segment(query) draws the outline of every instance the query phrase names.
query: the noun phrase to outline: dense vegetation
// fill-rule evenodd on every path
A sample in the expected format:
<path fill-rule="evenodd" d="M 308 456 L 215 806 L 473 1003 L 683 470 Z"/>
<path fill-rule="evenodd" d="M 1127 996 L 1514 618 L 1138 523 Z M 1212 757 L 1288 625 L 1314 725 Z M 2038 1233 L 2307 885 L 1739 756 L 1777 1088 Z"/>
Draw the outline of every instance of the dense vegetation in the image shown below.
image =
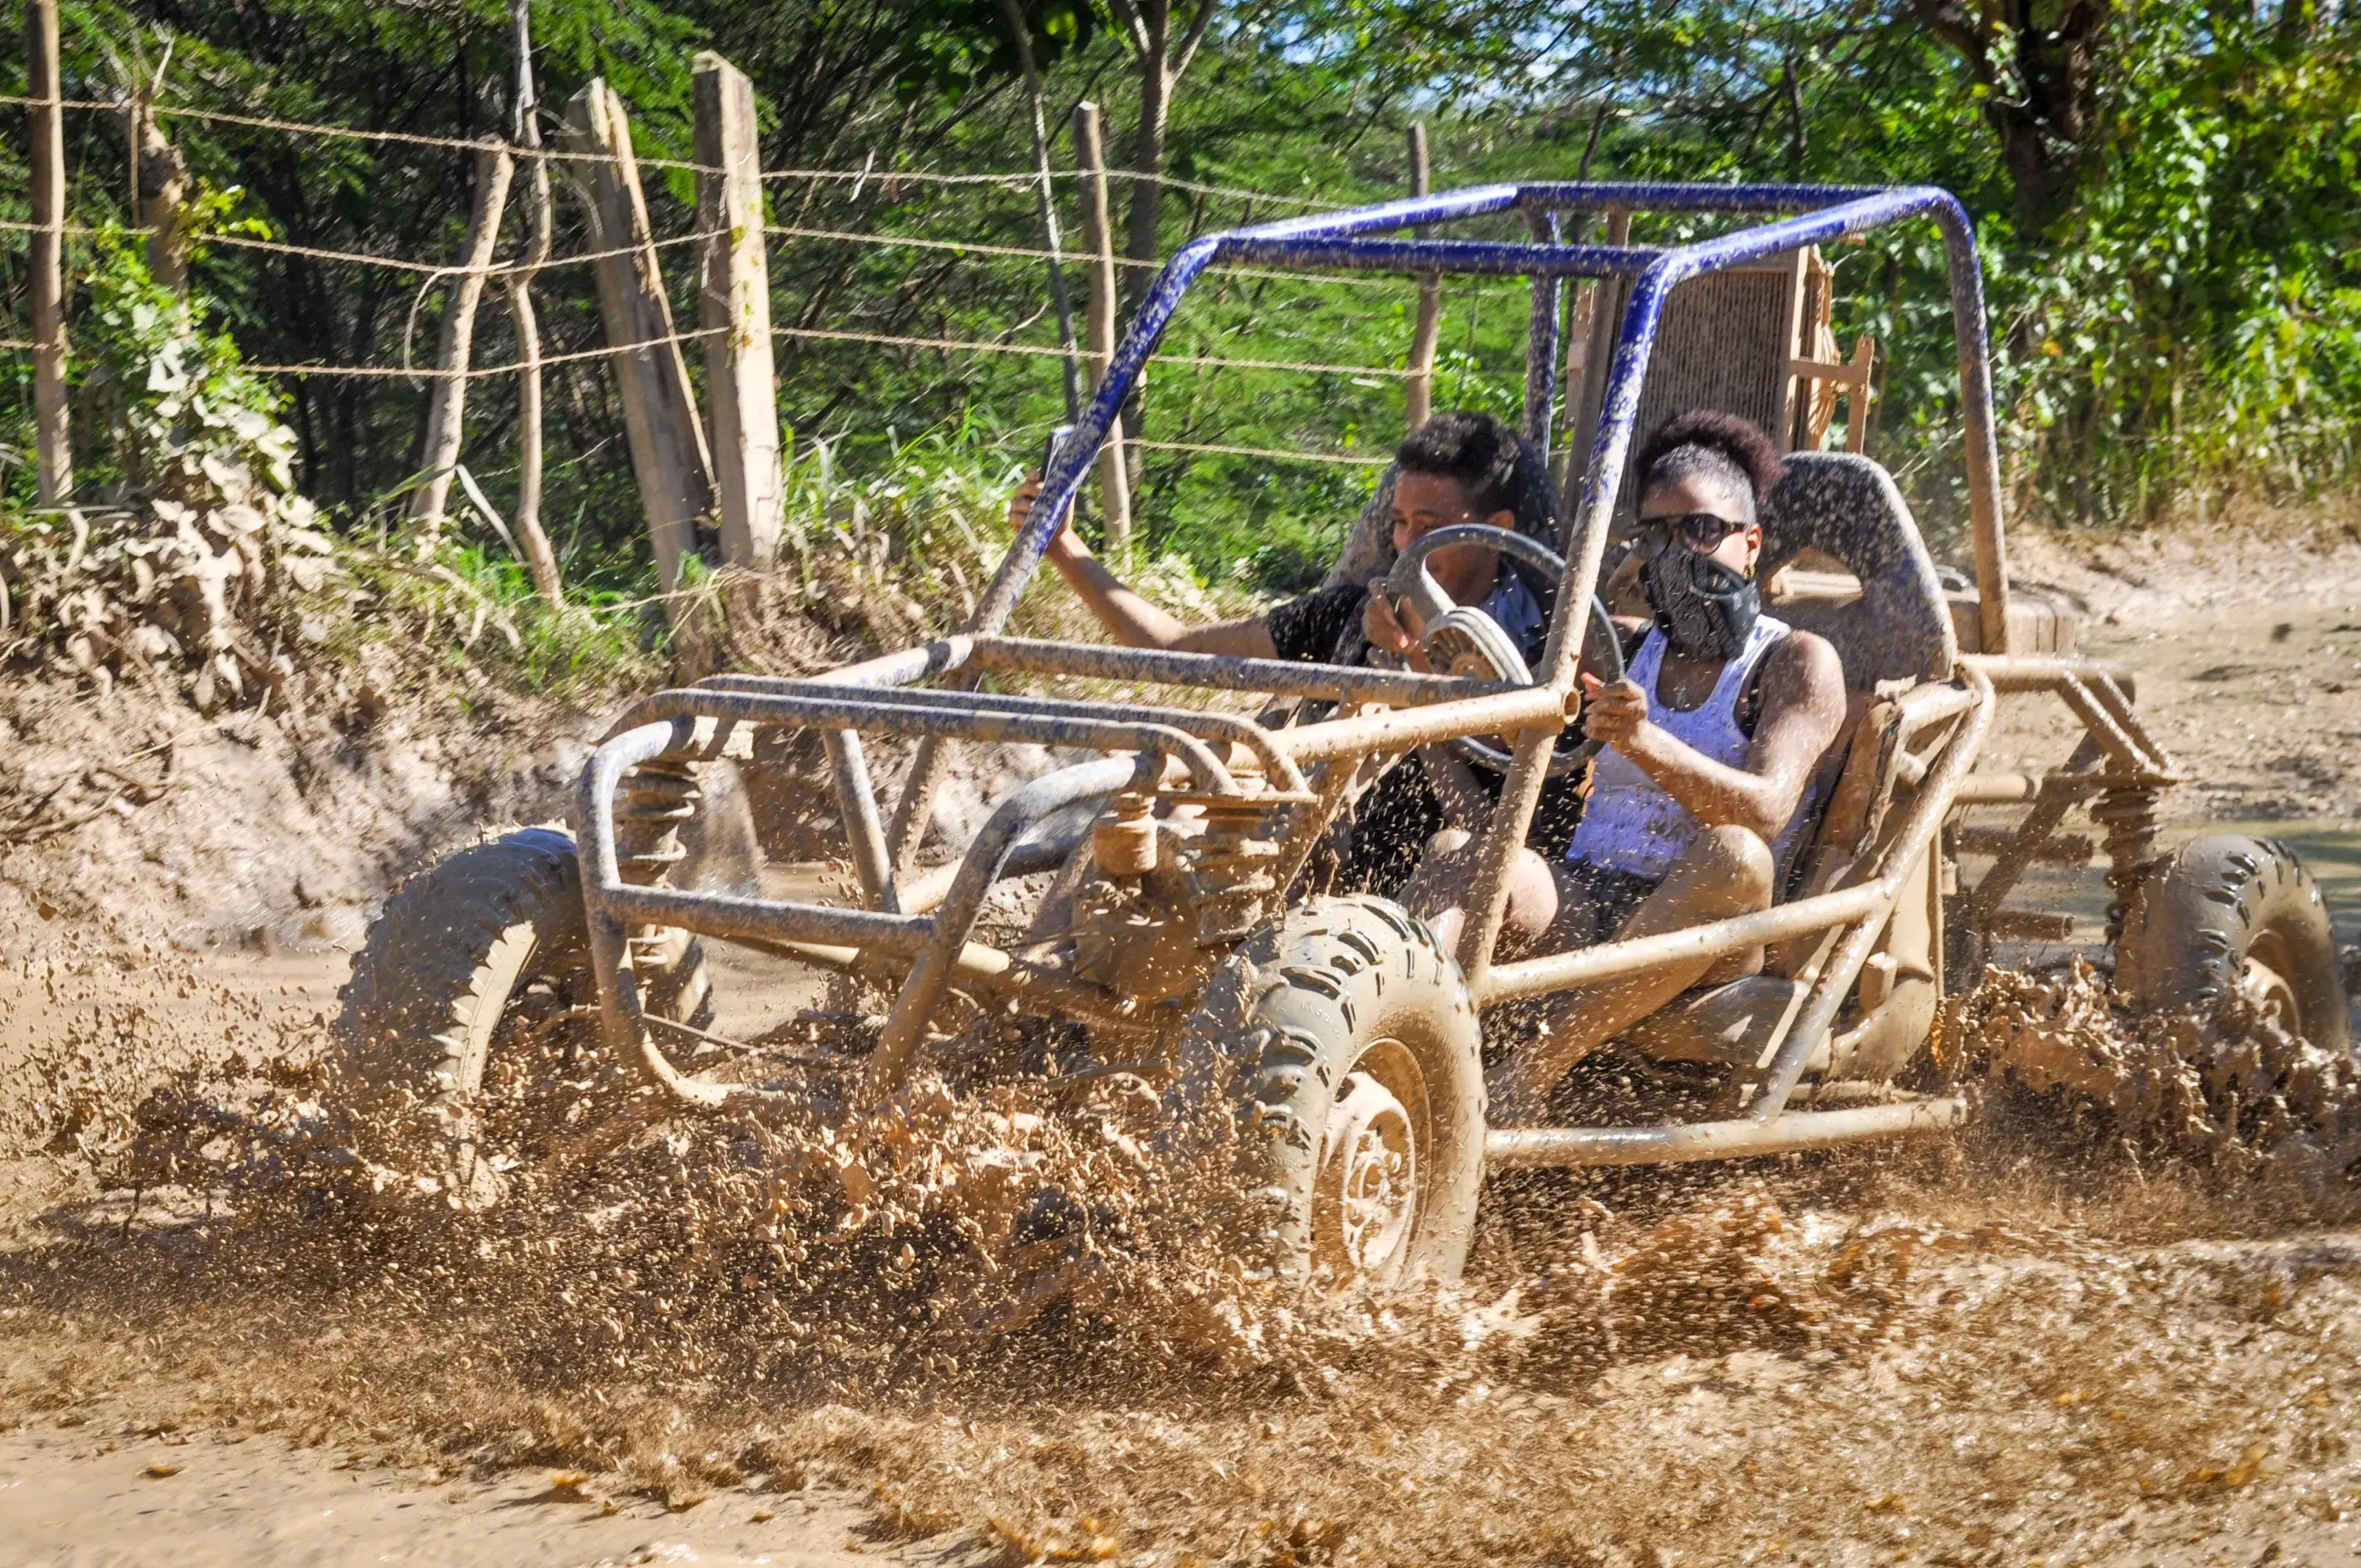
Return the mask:
<path fill-rule="evenodd" d="M 2320 0 L 1472 0 L 1448 6 L 1346 0 L 1026 0 L 1058 166 L 1071 167 L 1063 125 L 1080 98 L 1105 106 L 1112 160 L 1260 199 L 1137 181 L 1115 186 L 1117 236 L 1137 259 L 1235 222 L 1401 192 L 1407 122 L 1430 124 L 1439 187 L 1521 174 L 1936 181 L 1977 214 L 1992 291 L 2008 465 L 2019 507 L 2063 521 L 2135 521 L 2230 491 L 2300 498 L 2348 483 L 2361 400 L 2361 16 Z M 895 174 L 1025 170 L 1033 159 L 1023 64 L 997 0 L 533 0 L 545 126 L 586 81 L 603 74 L 631 105 L 641 155 L 687 155 L 690 56 L 717 48 L 754 78 L 768 169 L 870 170 L 868 179 L 772 181 L 774 225 L 1036 247 L 1042 237 L 1032 192 L 1017 183 L 933 184 Z M 64 11 L 69 94 L 108 99 L 144 81 L 168 104 L 451 137 L 507 133 L 513 71 L 506 0 L 71 0 Z M 781 410 L 797 442 L 798 522 L 808 533 L 860 493 L 890 496 L 903 466 L 1001 477 L 1026 460 L 1063 409 L 1055 359 L 784 338 L 778 345 Z M 174 117 L 166 122 L 211 201 L 212 224 L 311 247 L 444 262 L 458 254 L 469 194 L 465 154 Z M 1044 345 L 1057 341 L 1038 260 L 803 237 L 773 241 L 774 319 L 779 325 Z M 1205 572 L 1278 587 L 1319 565 L 1367 481 L 1368 469 L 1156 451 L 1139 482 L 1143 534 Z M 394 365 L 430 344 L 438 301 L 416 275 L 217 245 L 194 268 L 201 308 L 252 362 Z M 1840 336 L 1873 332 L 1892 360 L 1881 441 L 1938 530 L 1956 515 L 1949 334 L 1938 246 L 1916 230 L 1840 250 Z M 1138 411 L 1150 439 L 1340 453 L 1382 452 L 1401 428 L 1399 377 L 1172 367 L 1155 372 Z M 1411 294 L 1404 284 L 1225 276 L 1186 308 L 1169 351 L 1397 369 L 1404 362 Z M 595 360 L 552 370 L 547 518 L 571 580 L 628 593 L 647 573 L 615 394 Z M 347 531 L 381 526 L 418 462 L 424 394 L 402 378 L 284 378 L 302 485 Z M 1523 297 L 1513 285 L 1455 280 L 1447 292 L 1438 403 L 1510 407 L 1521 393 Z M 125 138 L 112 115 L 68 116 L 74 221 L 126 221 Z M 465 461 L 502 509 L 514 481 L 514 386 L 494 378 L 473 392 Z M 600 333 L 588 268 L 553 271 L 538 286 L 547 353 L 596 345 Z M 29 360 L 3 355 L 0 453 L 10 507 L 26 503 Z M 24 120 L 0 117 L 0 218 L 27 216 Z M 0 336 L 26 338 L 23 235 L 0 248 Z M 687 176 L 650 174 L 659 231 L 691 229 Z M 92 432 L 82 480 L 94 493 L 126 478 Z M 478 361 L 511 357 L 505 314 L 488 302 Z M 105 247 L 78 239 L 70 254 L 86 310 Z M 694 317 L 692 253 L 670 250 L 676 315 Z M 588 248 L 561 182 L 559 253 Z M 0 57 L 0 92 L 24 92 L 21 55 Z M 1059 188 L 1068 245 L 1081 227 L 1071 183 Z M 503 254 L 524 243 L 513 207 Z"/>

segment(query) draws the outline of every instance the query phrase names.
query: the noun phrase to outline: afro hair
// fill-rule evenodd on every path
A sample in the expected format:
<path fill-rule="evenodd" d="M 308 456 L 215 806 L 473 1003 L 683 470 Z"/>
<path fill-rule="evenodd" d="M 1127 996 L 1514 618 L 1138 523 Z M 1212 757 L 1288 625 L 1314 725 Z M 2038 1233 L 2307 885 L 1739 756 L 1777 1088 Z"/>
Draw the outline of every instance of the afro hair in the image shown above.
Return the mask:
<path fill-rule="evenodd" d="M 1769 437 L 1752 421 L 1732 412 L 1698 409 L 1676 415 L 1661 423 L 1641 447 L 1636 465 L 1641 499 L 1659 486 L 1705 472 L 1745 485 L 1759 513 L 1781 477 L 1784 467 Z"/>

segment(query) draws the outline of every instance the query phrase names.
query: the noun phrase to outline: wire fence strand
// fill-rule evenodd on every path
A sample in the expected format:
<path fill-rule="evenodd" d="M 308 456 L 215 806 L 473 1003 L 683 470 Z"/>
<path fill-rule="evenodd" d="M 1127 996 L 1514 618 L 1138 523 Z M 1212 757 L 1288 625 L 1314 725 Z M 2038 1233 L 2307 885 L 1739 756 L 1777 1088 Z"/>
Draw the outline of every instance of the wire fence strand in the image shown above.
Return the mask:
<path fill-rule="evenodd" d="M 1001 353 L 1027 356 L 1062 357 L 1069 352 L 1064 347 L 927 336 L 906 336 L 843 329 L 774 326 L 772 335 L 810 340 L 851 342 L 969 353 Z M 1180 355 L 1158 355 L 1150 364 L 1213 369 L 1249 369 L 1351 376 L 1404 378 L 1412 373 L 1400 368 L 1284 360 L 1271 360 Z"/>
<path fill-rule="evenodd" d="M 470 139 L 407 132 L 377 130 L 235 113 L 153 101 L 147 107 L 158 115 L 279 131 L 291 134 L 476 152 L 491 146 L 505 149 L 514 157 L 583 162 L 615 162 L 619 154 L 512 145 L 497 137 Z M 720 169 L 686 160 L 634 155 L 633 161 L 641 166 L 678 170 L 698 173 L 721 173 Z M 120 112 L 123 105 L 113 102 L 61 100 L 61 108 Z M 44 107 L 52 101 L 0 94 L 0 104 L 27 107 Z"/>
<path fill-rule="evenodd" d="M 469 272 L 468 267 L 434 264 L 234 236 L 207 236 L 201 243 L 303 257 L 343 264 L 368 265 L 423 274 L 447 273 L 456 276 Z M 706 231 L 591 252 L 553 258 L 538 264 L 503 263 L 484 269 L 481 275 L 489 280 L 532 271 L 537 273 L 566 267 L 636 255 L 647 248 L 660 249 L 705 242 L 721 236 L 721 231 Z"/>
<path fill-rule="evenodd" d="M 1128 445 L 1147 449 L 1212 455 L 1246 456 L 1328 466 L 1383 466 L 1394 461 L 1391 457 L 1297 450 L 1276 449 L 1214 444 L 1203 444 L 1137 439 L 1127 442 Z"/>
<path fill-rule="evenodd" d="M 871 169 L 867 170 L 784 169 L 762 171 L 764 181 L 847 182 L 888 185 L 897 181 L 951 186 L 989 184 L 1027 190 L 1038 186 L 1042 177 L 1040 170 L 962 172 L 919 170 Z M 1221 186 L 1131 170 L 1107 169 L 1100 176 L 1110 181 L 1149 181 L 1167 189 L 1215 197 L 1277 203 L 1314 211 L 1337 211 L 1347 205 L 1313 198 L 1285 195 L 1246 188 Z M 1055 181 L 1072 181 L 1085 178 L 1084 170 L 1051 170 L 1048 177 Z"/>
<path fill-rule="evenodd" d="M 1031 260 L 1057 259 L 1080 269 L 1097 264 L 1097 258 L 1088 253 L 980 241 L 950 240 L 909 235 L 867 233 L 793 225 L 765 225 L 765 234 L 785 238 L 851 243 Z M 1205 269 L 1210 274 L 1283 281 L 1333 284 L 1397 291 L 1415 281 L 1419 274 L 1407 269 L 1400 275 L 1340 274 L 1223 265 Z M 1109 263 L 1119 269 L 1159 271 L 1168 263 L 1117 256 Z M 1519 280 L 1468 277 L 1455 280 L 1474 287 L 1522 288 Z"/>
<path fill-rule="evenodd" d="M 436 379 L 476 379 L 516 373 L 533 364 L 545 367 L 620 356 L 727 334 L 731 329 L 725 326 L 673 334 L 660 337 L 541 356 L 535 362 L 520 360 L 490 367 L 473 367 L 464 371 L 439 367 L 346 367 L 308 364 L 249 364 L 243 367 L 255 373 L 290 376 Z"/>
<path fill-rule="evenodd" d="M 376 130 L 154 102 L 148 106 L 155 115 L 304 135 L 468 151 L 498 145 L 515 157 L 585 162 L 616 162 L 620 154 L 513 145 L 495 137 L 470 139 L 408 132 Z M 1039 170 L 956 172 L 930 170 L 872 169 L 860 170 L 781 169 L 761 171 L 762 180 L 890 184 L 896 181 L 944 185 L 995 185 L 1019 190 L 1039 183 Z M 1175 176 L 1109 168 L 1102 177 L 1112 181 L 1151 181 L 1167 189 L 1215 197 L 1272 203 L 1308 210 L 1338 211 L 1345 203 L 1183 180 Z M 60 108 L 120 113 L 124 104 L 107 100 L 52 100 L 0 93 L 0 105 L 36 108 L 56 104 Z M 707 174 L 723 173 L 719 168 L 689 160 L 634 155 L 633 161 L 642 166 Z M 1072 181 L 1084 178 L 1081 170 L 1050 170 L 1051 180 Z"/>

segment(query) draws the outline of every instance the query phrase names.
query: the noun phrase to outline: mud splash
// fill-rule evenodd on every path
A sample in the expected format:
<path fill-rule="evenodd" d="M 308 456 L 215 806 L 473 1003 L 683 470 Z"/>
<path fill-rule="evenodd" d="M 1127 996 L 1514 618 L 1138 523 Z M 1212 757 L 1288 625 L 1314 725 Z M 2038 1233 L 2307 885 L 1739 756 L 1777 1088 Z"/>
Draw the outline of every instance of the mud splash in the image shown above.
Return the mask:
<path fill-rule="evenodd" d="M 2128 1150 L 2201 1163 L 2246 1178 L 2265 1172 L 2328 1192 L 2361 1175 L 2361 1070 L 2352 1057 L 2320 1049 L 2290 1034 L 2243 997 L 2229 996 L 2205 1009 L 2126 1017 L 2116 1008 L 2104 977 L 2077 959 L 2062 977 L 2040 978 L 1993 969 L 1978 990 L 1949 1005 L 1937 1047 L 1953 1070 L 1998 1091 L 2046 1098 L 2070 1115 L 2103 1118 L 2103 1131 Z"/>
<path fill-rule="evenodd" d="M 2180 1561 L 2194 1533 L 2315 1554 L 2352 1541 L 2361 1475 L 2344 1430 L 2361 1395 L 2361 1242 L 2316 1231 L 2352 1219 L 2351 1191 L 2317 1160 L 2171 1159 L 2109 1135 L 2063 1140 L 2045 1106 L 1996 1092 L 1985 1127 L 1956 1143 L 1642 1179 L 1625 1173 L 1499 1185 L 1466 1286 L 1385 1301 L 1282 1299 L 1190 1244 L 1191 1218 L 1148 1154 L 1154 1097 L 1119 1079 L 1068 1097 L 917 1086 L 884 1116 L 834 1134 L 758 1117 L 656 1126 L 572 1184 L 527 1187 L 490 1212 L 468 1212 L 329 1137 L 323 1083 L 293 1041 L 281 1052 L 185 1071 L 123 1124 L 82 1129 L 104 1192 L 50 1218 L 0 1261 L 0 1419 L 51 1415 L 117 1396 L 134 1425 L 275 1431 L 372 1459 L 458 1470 L 547 1464 L 686 1507 L 727 1486 L 857 1487 L 886 1538 L 934 1537 L 972 1560 L 1261 1563 Z M 2035 1029 L 2132 1060 L 2136 1052 L 2081 977 L 2047 989 L 1996 981 L 1959 1014 L 1953 1042 Z M 2324 1134 L 2289 1116 L 2271 1149 Z"/>

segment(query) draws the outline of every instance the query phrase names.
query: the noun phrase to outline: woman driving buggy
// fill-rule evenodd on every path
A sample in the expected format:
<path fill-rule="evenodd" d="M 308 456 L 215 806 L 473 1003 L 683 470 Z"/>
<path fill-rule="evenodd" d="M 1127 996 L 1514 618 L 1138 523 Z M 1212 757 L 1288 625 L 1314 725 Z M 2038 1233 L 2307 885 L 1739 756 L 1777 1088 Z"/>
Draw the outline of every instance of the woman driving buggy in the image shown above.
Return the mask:
<path fill-rule="evenodd" d="M 1601 743 L 1584 813 L 1562 858 L 1522 849 L 1512 869 L 1504 943 L 1544 952 L 1661 933 L 1767 908 L 1808 817 L 1810 784 L 1845 725 L 1843 665 L 1829 642 L 1763 613 L 1755 574 L 1763 545 L 1762 512 L 1783 466 L 1766 435 L 1736 414 L 1699 411 L 1668 420 L 1642 444 L 1634 464 L 1639 499 L 1633 548 L 1652 620 L 1624 628 L 1642 633 L 1623 678 L 1611 683 L 1583 674 L 1585 734 Z M 1543 1119 L 1550 1092 L 1577 1060 L 1694 985 L 1731 980 L 1762 968 L 1761 948 L 1719 958 L 1675 961 L 1561 996 L 1538 1036 L 1517 1047 L 1492 1078 L 1489 1118 L 1504 1125 Z M 1477 848 L 1465 830 L 1449 829 L 1433 839 L 1400 901 L 1455 945 Z"/>

